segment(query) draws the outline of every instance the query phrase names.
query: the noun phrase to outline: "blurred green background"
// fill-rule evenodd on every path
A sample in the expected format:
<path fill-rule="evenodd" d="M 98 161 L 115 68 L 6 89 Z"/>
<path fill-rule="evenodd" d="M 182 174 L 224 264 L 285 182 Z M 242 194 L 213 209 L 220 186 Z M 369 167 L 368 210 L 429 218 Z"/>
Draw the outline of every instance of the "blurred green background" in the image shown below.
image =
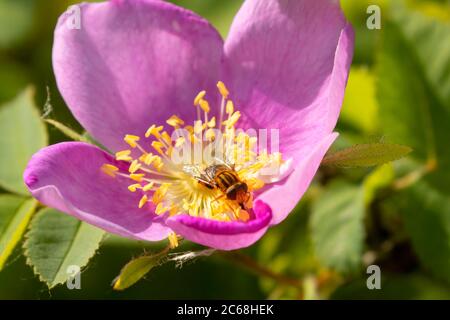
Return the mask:
<path fill-rule="evenodd" d="M 207 298 L 340 299 L 391 298 L 414 299 L 450 299 L 450 150 L 448 143 L 450 136 L 450 1 L 435 1 L 341 0 L 342 6 L 356 32 L 355 55 L 343 109 L 337 128 L 342 135 L 332 148 L 339 149 L 358 143 L 384 142 L 399 143 L 412 147 L 414 151 L 406 158 L 380 167 L 365 169 L 322 167 L 305 197 L 286 221 L 269 231 L 263 239 L 242 254 L 275 273 L 299 280 L 300 286 L 288 286 L 250 271 L 234 261 L 218 255 L 199 259 L 180 268 L 168 263 L 151 271 L 147 277 L 126 291 L 117 292 L 112 289 L 111 282 L 130 259 L 162 246 L 108 236 L 83 272 L 81 290 L 68 290 L 64 284 L 49 290 L 26 262 L 21 241 L 8 258 L 0 274 L 0 299 L 100 299 Z M 38 116 L 21 105 L 35 105 L 41 114 L 46 111 L 47 87 L 53 111 L 47 116 L 82 134 L 82 129 L 69 112 L 56 89 L 51 63 L 52 36 L 57 17 L 76 1 L 23 0 L 0 0 L 0 185 L 5 189 L 0 189 L 0 249 L 6 249 L 4 233 L 10 218 L 24 202 L 26 193 L 17 179 L 29 158 L 28 150 L 49 144 L 69 139 L 50 124 L 44 132 Z M 238 0 L 177 0 L 177 4 L 190 9 L 209 19 L 225 38 L 229 26 L 242 1 Z M 382 274 L 382 290 L 368 290 L 366 286 L 366 266 L 379 264 Z M 369 30 L 366 25 L 368 6 L 374 4 L 381 8 L 381 30 Z M 192 245 L 184 244 L 180 250 L 190 250 Z M 25 214 L 23 222 L 32 217 Z"/>

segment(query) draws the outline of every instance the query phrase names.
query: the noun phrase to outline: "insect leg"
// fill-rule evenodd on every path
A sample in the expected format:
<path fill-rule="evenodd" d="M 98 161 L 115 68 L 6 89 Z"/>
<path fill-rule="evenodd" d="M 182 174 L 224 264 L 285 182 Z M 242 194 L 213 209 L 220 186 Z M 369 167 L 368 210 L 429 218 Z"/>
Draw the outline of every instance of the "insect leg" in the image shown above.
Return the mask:
<path fill-rule="evenodd" d="M 226 197 L 226 195 L 224 194 L 222 194 L 213 199 L 213 202 L 215 202 L 221 199 L 222 198 Z"/>
<path fill-rule="evenodd" d="M 201 177 L 196 176 L 195 179 L 200 182 L 204 184 L 207 187 L 211 189 L 214 189 L 215 188 L 215 184 L 210 180 L 204 179 L 206 178 L 202 175 Z"/>
<path fill-rule="evenodd" d="M 231 167 L 230 165 L 231 164 L 229 164 L 221 159 L 220 159 L 216 157 L 214 159 L 219 162 L 226 166 L 229 169 L 234 171 L 234 163 Z"/>

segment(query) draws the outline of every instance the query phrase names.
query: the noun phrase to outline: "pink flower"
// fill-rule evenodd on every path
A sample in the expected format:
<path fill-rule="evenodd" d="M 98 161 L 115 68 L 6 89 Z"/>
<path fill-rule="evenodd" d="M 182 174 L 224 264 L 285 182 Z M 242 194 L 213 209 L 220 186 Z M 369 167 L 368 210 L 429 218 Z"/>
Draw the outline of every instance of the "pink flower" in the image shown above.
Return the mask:
<path fill-rule="evenodd" d="M 126 237 L 156 242 L 174 234 L 207 246 L 224 250 L 231 250 L 252 245 L 272 226 L 284 220 L 305 192 L 316 172 L 324 155 L 337 136 L 333 131 L 339 115 L 353 52 L 353 31 L 335 0 L 246 0 L 237 14 L 225 43 L 210 23 L 193 13 L 163 1 L 151 0 L 114 0 L 101 3 L 81 4 L 81 29 L 68 29 L 67 14 L 61 17 L 56 28 L 53 52 L 53 65 L 59 89 L 74 115 L 93 137 L 110 150 L 117 153 L 115 157 L 97 147 L 81 142 L 60 143 L 43 149 L 33 156 L 24 174 L 24 180 L 33 196 L 46 205 L 56 208 L 107 231 Z M 218 122 L 215 127 L 223 127 L 218 118 L 226 114 L 231 120 L 224 125 L 226 135 L 238 128 L 279 129 L 280 152 L 282 156 L 282 174 L 265 180 L 264 188 L 257 170 L 277 158 L 277 154 L 263 154 L 261 149 L 255 159 L 257 164 L 250 170 L 243 159 L 248 153 L 238 155 L 239 178 L 247 184 L 250 192 L 239 202 L 224 197 L 217 199 L 223 191 L 198 181 L 201 174 L 183 169 L 181 174 L 167 159 L 173 146 L 160 126 L 169 124 L 176 129 L 207 117 L 189 129 L 192 135 L 175 143 L 192 145 L 193 131 L 206 132 L 212 117 Z M 236 110 L 224 110 L 224 105 L 232 99 Z M 228 89 L 220 82 L 218 95 L 216 85 L 220 79 L 227 85 Z M 240 140 L 251 140 L 248 135 L 241 135 Z M 191 105 L 196 96 L 197 109 Z"/>

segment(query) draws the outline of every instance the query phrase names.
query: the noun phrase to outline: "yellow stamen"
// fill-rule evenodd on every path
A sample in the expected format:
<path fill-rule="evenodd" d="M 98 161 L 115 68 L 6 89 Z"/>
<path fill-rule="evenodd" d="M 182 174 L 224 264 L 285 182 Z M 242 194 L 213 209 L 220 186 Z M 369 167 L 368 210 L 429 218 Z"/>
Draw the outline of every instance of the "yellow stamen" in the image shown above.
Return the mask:
<path fill-rule="evenodd" d="M 169 234 L 168 239 L 170 244 L 170 248 L 173 249 L 177 247 L 178 247 L 179 244 L 177 235 L 173 232 Z"/>
<path fill-rule="evenodd" d="M 176 115 L 172 115 L 166 122 L 168 124 L 173 127 L 178 128 L 180 126 L 184 125 L 184 121 L 177 116 Z"/>
<path fill-rule="evenodd" d="M 206 113 L 209 113 L 210 112 L 210 108 L 209 103 L 205 100 L 201 99 L 199 102 L 199 105 L 202 110 Z"/>
<path fill-rule="evenodd" d="M 155 213 L 158 215 L 160 215 L 168 211 L 170 209 L 166 207 L 164 207 L 163 203 L 158 203 L 157 207 L 156 205 Z"/>
<path fill-rule="evenodd" d="M 137 145 L 137 143 L 136 142 L 140 140 L 140 137 L 133 135 L 126 135 L 124 139 L 125 142 L 130 145 L 131 148 L 135 148 Z"/>
<path fill-rule="evenodd" d="M 273 156 L 275 163 L 279 165 L 283 163 L 282 156 L 283 155 L 279 152 L 275 152 L 274 154 L 273 152 Z"/>
<path fill-rule="evenodd" d="M 137 182 L 141 182 L 142 180 L 145 176 L 145 174 L 130 174 L 129 177 L 133 180 Z"/>
<path fill-rule="evenodd" d="M 130 157 L 131 151 L 132 150 L 122 150 L 124 151 L 117 152 L 115 155 L 116 160 L 121 161 L 130 161 L 133 159 Z"/>
<path fill-rule="evenodd" d="M 201 91 L 201 93 L 200 91 L 196 97 L 195 96 L 194 102 L 194 106 L 198 106 L 201 100 L 205 97 L 206 93 L 206 91 Z"/>
<path fill-rule="evenodd" d="M 197 120 L 196 122 L 195 120 L 194 129 L 194 133 L 196 134 L 200 134 L 202 132 L 203 128 L 203 124 L 201 120 Z"/>
<path fill-rule="evenodd" d="M 186 140 L 184 137 L 180 137 L 176 139 L 175 146 L 177 148 L 183 146 Z"/>
<path fill-rule="evenodd" d="M 145 137 L 148 138 L 152 135 L 157 138 L 161 137 L 160 136 L 159 132 L 163 130 L 163 126 L 156 127 L 155 125 L 151 125 L 153 126 L 149 127 L 145 134 Z"/>
<path fill-rule="evenodd" d="M 145 195 L 140 199 L 139 206 L 137 207 L 142 208 L 143 208 L 146 203 L 147 205 L 148 200 L 148 196 L 146 195 Z"/>
<path fill-rule="evenodd" d="M 214 128 L 216 125 L 216 121 L 215 117 L 210 118 L 212 119 L 207 123 L 207 125 L 209 128 Z"/>
<path fill-rule="evenodd" d="M 114 178 L 119 170 L 116 166 L 109 164 L 106 164 L 102 165 L 101 169 L 105 174 L 109 175 L 109 176 Z"/>
<path fill-rule="evenodd" d="M 141 161 L 146 164 L 144 165 L 150 166 L 153 161 L 154 161 L 156 156 L 150 153 L 147 154 L 143 154 L 140 158 L 140 162 Z"/>
<path fill-rule="evenodd" d="M 171 184 L 165 183 L 164 183 L 157 189 L 153 195 L 153 197 L 152 201 L 154 204 L 158 204 L 163 200 L 164 196 L 167 192 L 170 185 Z"/>
<path fill-rule="evenodd" d="M 129 172 L 132 174 L 133 174 L 141 168 L 141 164 L 137 161 L 139 160 L 134 160 L 131 164 L 129 168 Z"/>
<path fill-rule="evenodd" d="M 152 145 L 152 146 L 156 151 L 162 155 L 164 154 L 164 151 L 161 149 L 165 146 L 164 145 L 162 142 L 158 141 L 153 141 L 151 145 Z"/>
<path fill-rule="evenodd" d="M 220 93 L 224 99 L 228 99 L 227 98 L 229 94 L 229 92 L 225 85 L 222 81 L 219 81 L 217 84 L 217 88 L 218 88 Z"/>
<path fill-rule="evenodd" d="M 251 190 L 257 190 L 262 188 L 263 186 L 264 188 L 264 182 L 262 180 L 254 178 L 250 178 L 249 180 L 248 178 L 246 182 L 248 186 Z"/>
<path fill-rule="evenodd" d="M 173 205 L 172 206 L 170 209 L 170 216 L 174 216 L 179 210 L 178 207 L 177 207 Z"/>
<path fill-rule="evenodd" d="M 129 186 L 128 185 L 128 190 L 132 192 L 136 192 L 138 188 L 139 190 L 141 187 L 141 185 L 139 184 L 134 184 Z"/>
<path fill-rule="evenodd" d="M 214 129 L 208 129 L 205 134 L 205 138 L 209 141 L 211 141 L 215 140 L 215 133 Z"/>
<path fill-rule="evenodd" d="M 233 127 L 239 119 L 241 115 L 239 111 L 236 111 L 230 116 L 228 120 L 224 121 L 224 124 L 229 128 Z"/>
<path fill-rule="evenodd" d="M 170 136 L 165 130 L 161 135 L 162 139 L 166 144 L 170 146 L 172 143 L 172 141 Z"/>
<path fill-rule="evenodd" d="M 226 107 L 226 113 L 228 114 L 232 114 L 234 111 L 234 104 L 230 99 L 228 102 L 227 100 Z"/>
<path fill-rule="evenodd" d="M 156 156 L 155 157 L 155 158 L 153 162 L 153 166 L 160 172 L 163 167 L 164 163 L 162 161 L 160 157 Z"/>
<path fill-rule="evenodd" d="M 153 188 L 154 184 L 154 182 L 152 182 L 148 184 L 143 187 L 142 190 L 145 192 L 149 191 Z"/>

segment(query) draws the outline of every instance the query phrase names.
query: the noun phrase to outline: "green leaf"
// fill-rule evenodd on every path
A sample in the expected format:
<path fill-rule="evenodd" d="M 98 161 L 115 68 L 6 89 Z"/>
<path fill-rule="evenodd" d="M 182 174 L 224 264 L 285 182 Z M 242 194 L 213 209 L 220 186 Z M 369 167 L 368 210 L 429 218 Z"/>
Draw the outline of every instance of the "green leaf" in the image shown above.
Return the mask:
<path fill-rule="evenodd" d="M 358 130 L 368 134 L 374 134 L 378 128 L 378 107 L 375 95 L 375 79 L 372 72 L 366 67 L 352 67 L 350 72 L 348 84 L 346 90 L 345 97 L 340 117 L 340 121 L 351 126 Z"/>
<path fill-rule="evenodd" d="M 0 186 L 9 191 L 16 193 L 28 195 L 28 192 L 23 182 L 23 172 L 29 160 L 34 153 L 48 144 L 48 139 L 45 125 L 41 122 L 39 114 L 34 105 L 33 98 L 34 92 L 32 88 L 28 88 L 20 94 L 12 101 L 0 107 L 0 150 L 2 150 L 2 155 L 0 158 Z"/>
<path fill-rule="evenodd" d="M 361 264 L 361 259 L 365 234 L 363 219 L 365 211 L 364 198 L 364 192 L 363 188 L 342 182 L 338 182 L 329 186 L 327 190 L 321 194 L 315 203 L 312 209 L 311 228 L 313 241 L 318 258 L 324 265 L 335 269 L 344 273 L 350 273 L 355 271 Z"/>
<path fill-rule="evenodd" d="M 446 300 L 450 299 L 450 287 L 440 282 L 420 274 L 403 275 L 403 276 L 384 275 L 382 269 L 381 282 L 381 290 L 368 290 L 366 283 L 366 278 L 356 280 L 336 290 L 331 297 L 333 299 L 345 300 L 352 299 L 383 299 L 422 300 Z"/>
<path fill-rule="evenodd" d="M 154 255 L 145 255 L 134 259 L 127 263 L 122 269 L 118 277 L 114 281 L 113 286 L 114 290 L 124 290 L 128 288 L 133 285 L 141 279 L 152 269 L 156 266 L 160 265 L 162 260 L 166 257 L 168 251 L 168 247 L 160 252 Z"/>
<path fill-rule="evenodd" d="M 375 196 L 377 191 L 390 185 L 393 181 L 395 177 L 394 166 L 390 163 L 381 166 L 372 171 L 370 174 L 365 177 L 363 184 L 365 192 L 365 202 L 367 206 L 372 202 Z"/>
<path fill-rule="evenodd" d="M 377 41 L 381 30 L 368 30 L 366 23 L 368 16 L 366 12 L 368 7 L 371 5 L 376 5 L 380 7 L 382 14 L 382 21 L 386 18 L 387 8 L 391 0 L 347 0 L 345 1 L 340 1 L 341 5 L 346 17 L 351 23 L 355 32 L 355 38 L 359 40 L 354 43 L 354 55 L 353 64 L 363 64 L 372 63 L 374 58 L 374 54 L 377 48 Z"/>
<path fill-rule="evenodd" d="M 323 165 L 331 165 L 341 167 L 367 167 L 379 165 L 392 161 L 400 159 L 412 151 L 410 147 L 395 144 L 379 143 L 375 143 L 371 144 L 361 144 L 350 147 L 325 156 L 322 162 Z"/>
<path fill-rule="evenodd" d="M 419 11 L 425 15 L 444 22 L 450 22 L 450 11 L 448 7 L 449 4 L 447 0 L 426 1 L 420 0 L 409 0 L 408 5 L 413 8 Z"/>
<path fill-rule="evenodd" d="M 27 263 L 33 267 L 35 274 L 39 275 L 41 281 L 45 282 L 50 289 L 59 284 L 66 282 L 70 274 L 67 273 L 67 268 L 72 265 L 84 267 L 93 256 L 99 247 L 104 235 L 104 231 L 78 220 L 73 217 L 50 208 L 46 208 L 38 212 L 31 224 L 30 229 L 26 235 L 26 241 L 24 244 L 25 254 L 27 258 Z"/>
<path fill-rule="evenodd" d="M 382 40 L 382 49 L 379 55 L 377 70 L 378 77 L 377 88 L 383 132 L 387 134 L 391 141 L 410 146 L 415 150 L 413 157 L 423 163 L 437 162 L 437 168 L 433 178 L 435 185 L 448 191 L 447 183 L 450 179 L 450 148 L 448 148 L 448 139 L 450 132 L 450 24 L 437 21 L 416 12 L 410 11 L 401 5 L 397 5 L 392 11 L 393 19 L 385 24 Z"/>
<path fill-rule="evenodd" d="M 421 182 L 406 190 L 394 199 L 404 219 L 407 232 L 411 237 L 413 246 L 423 265 L 437 276 L 450 282 L 450 198 L 436 189 L 426 182 Z"/>
<path fill-rule="evenodd" d="M 318 263 L 314 253 L 314 249 L 309 228 L 309 214 L 304 206 L 305 202 L 303 201 L 289 216 L 286 222 L 276 228 L 271 228 L 260 241 L 258 247 L 258 260 L 265 264 L 270 264 L 271 269 L 278 272 L 297 273 L 303 274 L 313 272 L 318 267 Z"/>
<path fill-rule="evenodd" d="M 33 16 L 35 4 L 34 0 L 2 0 L 0 3 L 0 48 L 10 48 L 19 43 L 32 30 L 33 22 Z"/>
<path fill-rule="evenodd" d="M 22 64 L 10 58 L 0 57 L 0 84 L 1 82 L 0 91 L 0 104 L 11 100 L 29 83 L 32 76 L 29 72 L 28 68 Z"/>
<path fill-rule="evenodd" d="M 33 199 L 25 199 L 21 197 L 12 195 L 0 195 L 0 271 L 2 270 L 8 258 L 11 254 L 19 241 L 20 241 L 37 206 L 37 201 Z"/>

